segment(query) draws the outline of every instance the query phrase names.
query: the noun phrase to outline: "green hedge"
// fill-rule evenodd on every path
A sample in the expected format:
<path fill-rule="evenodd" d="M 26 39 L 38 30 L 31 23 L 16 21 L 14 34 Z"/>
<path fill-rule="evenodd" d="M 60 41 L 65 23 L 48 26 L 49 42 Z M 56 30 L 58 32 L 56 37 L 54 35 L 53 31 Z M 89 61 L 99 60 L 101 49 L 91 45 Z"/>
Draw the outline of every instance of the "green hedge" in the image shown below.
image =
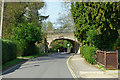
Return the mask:
<path fill-rule="evenodd" d="M 80 51 L 81 55 L 85 58 L 88 63 L 92 64 L 96 64 L 96 50 L 98 50 L 94 47 L 88 46 L 81 46 L 81 50 Z"/>
<path fill-rule="evenodd" d="M 35 45 L 31 45 L 27 46 L 24 50 L 24 52 L 22 56 L 31 56 L 29 55 L 39 54 L 40 52 L 39 47 L 38 47 Z"/>
<path fill-rule="evenodd" d="M 3 64 L 16 58 L 17 54 L 17 45 L 13 42 L 9 40 L 2 40 L 2 64 Z"/>

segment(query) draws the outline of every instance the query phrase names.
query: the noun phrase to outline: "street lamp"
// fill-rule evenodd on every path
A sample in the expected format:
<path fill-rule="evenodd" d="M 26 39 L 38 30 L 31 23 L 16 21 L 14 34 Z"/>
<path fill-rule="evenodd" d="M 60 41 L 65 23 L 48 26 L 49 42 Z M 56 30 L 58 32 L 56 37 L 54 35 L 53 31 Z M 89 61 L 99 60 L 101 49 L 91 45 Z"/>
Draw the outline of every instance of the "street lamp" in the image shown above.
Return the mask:
<path fill-rule="evenodd" d="M 68 48 L 68 52 L 69 52 L 69 48 L 70 44 L 67 44 Z"/>

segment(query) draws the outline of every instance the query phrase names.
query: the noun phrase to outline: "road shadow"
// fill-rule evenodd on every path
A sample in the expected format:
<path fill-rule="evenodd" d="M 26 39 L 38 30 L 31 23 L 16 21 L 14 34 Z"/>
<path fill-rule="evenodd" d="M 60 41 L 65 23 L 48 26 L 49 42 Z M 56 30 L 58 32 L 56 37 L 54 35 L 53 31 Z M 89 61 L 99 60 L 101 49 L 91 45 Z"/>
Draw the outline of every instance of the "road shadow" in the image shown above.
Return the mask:
<path fill-rule="evenodd" d="M 54 54 L 52 55 L 46 56 L 34 58 L 29 60 L 30 61 L 39 61 L 48 60 L 61 59 L 65 59 L 69 58 L 70 54 Z"/>
<path fill-rule="evenodd" d="M 46 62 L 51 62 L 52 59 L 54 61 L 54 58 L 56 61 L 57 59 L 66 59 L 69 58 L 70 54 L 59 54 L 59 53 L 56 53 L 57 54 L 49 55 L 49 56 L 42 56 L 42 57 L 32 58 L 32 59 L 28 59 L 28 60 L 24 61 L 22 63 L 19 63 L 9 67 L 6 71 L 3 71 L 2 75 L 5 75 L 11 73 L 17 70 L 17 69 L 20 69 L 21 70 L 21 69 L 30 68 L 30 67 L 37 67 L 40 66 L 40 63 L 46 63 Z M 27 64 L 25 64 L 26 62 L 31 62 L 31 63 L 27 63 Z M 11 70 L 11 67 L 13 67 Z M 14 67 L 13 66 L 14 66 Z M 22 66 L 22 67 L 21 67 Z M 9 70 L 10 69 L 10 70 Z M 8 71 L 7 71 L 8 70 Z"/>
<path fill-rule="evenodd" d="M 7 67 L 8 68 L 2 69 L 2 75 L 5 75 L 13 72 L 21 67 L 21 65 L 28 61 L 29 60 L 25 60 L 19 63 L 17 63 Z"/>

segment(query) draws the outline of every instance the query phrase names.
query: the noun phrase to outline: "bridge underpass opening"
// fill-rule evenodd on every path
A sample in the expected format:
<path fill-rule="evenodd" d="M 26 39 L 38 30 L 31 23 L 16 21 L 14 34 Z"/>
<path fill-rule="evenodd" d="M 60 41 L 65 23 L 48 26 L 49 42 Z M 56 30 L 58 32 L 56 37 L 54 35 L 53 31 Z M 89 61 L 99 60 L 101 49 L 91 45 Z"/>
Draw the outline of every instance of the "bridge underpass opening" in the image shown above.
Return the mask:
<path fill-rule="evenodd" d="M 60 38 L 61 39 L 57 39 L 53 40 L 50 44 L 49 42 L 49 48 L 50 52 L 65 52 L 74 53 L 78 53 L 80 48 L 80 44 L 79 43 L 75 41 L 70 39 Z"/>

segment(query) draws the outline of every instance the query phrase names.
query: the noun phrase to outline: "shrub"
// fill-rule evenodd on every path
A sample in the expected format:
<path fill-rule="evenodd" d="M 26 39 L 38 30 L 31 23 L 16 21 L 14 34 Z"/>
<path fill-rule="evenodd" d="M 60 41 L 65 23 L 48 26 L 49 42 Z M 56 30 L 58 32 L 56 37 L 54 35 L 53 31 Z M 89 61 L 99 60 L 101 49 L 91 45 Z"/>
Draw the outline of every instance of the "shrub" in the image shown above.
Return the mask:
<path fill-rule="evenodd" d="M 24 46 L 26 46 L 22 43 L 24 43 L 24 40 L 21 44 L 21 41 L 16 40 L 17 47 L 18 53 L 17 51 L 17 56 L 22 56 L 24 52 Z"/>
<path fill-rule="evenodd" d="M 34 52 L 35 54 L 39 54 L 40 52 L 40 48 L 37 46 L 34 47 Z"/>
<path fill-rule="evenodd" d="M 98 50 L 94 47 L 88 46 L 82 46 L 80 51 L 82 52 L 80 52 L 82 56 L 86 59 L 86 61 L 92 64 L 96 64 L 96 50 Z"/>
<path fill-rule="evenodd" d="M 15 44 L 16 43 L 9 40 L 2 40 L 2 64 L 6 63 L 7 62 L 16 58 L 17 54 L 17 45 Z"/>
<path fill-rule="evenodd" d="M 116 42 L 113 47 L 113 50 L 120 50 L 120 38 L 117 38 Z"/>
<path fill-rule="evenodd" d="M 57 52 L 57 49 L 51 48 L 50 47 L 50 52 Z"/>
<path fill-rule="evenodd" d="M 40 53 L 39 49 L 40 48 L 35 45 L 30 45 L 26 47 L 22 56 L 29 56 L 35 54 L 39 54 Z"/>
<path fill-rule="evenodd" d="M 28 56 L 34 54 L 34 50 L 33 52 L 35 45 L 36 41 L 37 43 L 41 42 L 43 34 L 41 30 L 41 27 L 38 27 L 34 24 L 36 23 L 31 23 L 23 24 L 19 23 L 21 24 L 17 24 L 19 25 L 17 26 L 13 29 L 13 33 L 16 34 L 12 36 L 12 39 L 17 40 L 19 41 L 21 50 L 22 51 L 22 55 L 24 56 Z"/>

